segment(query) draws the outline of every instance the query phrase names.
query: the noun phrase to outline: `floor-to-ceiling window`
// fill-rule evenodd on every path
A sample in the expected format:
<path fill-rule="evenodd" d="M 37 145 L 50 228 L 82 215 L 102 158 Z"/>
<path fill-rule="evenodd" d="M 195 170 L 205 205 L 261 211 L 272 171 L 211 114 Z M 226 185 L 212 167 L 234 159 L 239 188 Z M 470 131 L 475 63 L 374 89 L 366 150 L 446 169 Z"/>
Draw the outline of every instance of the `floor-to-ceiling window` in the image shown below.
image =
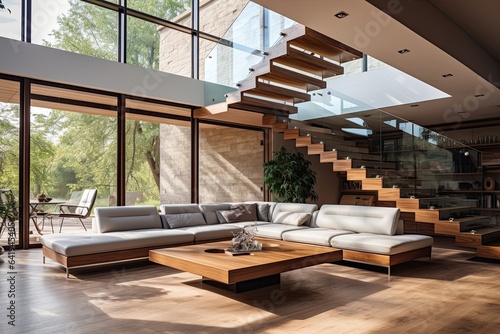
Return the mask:
<path fill-rule="evenodd" d="M 20 146 L 19 142 L 20 138 L 20 82 L 11 80 L 0 79 L 0 188 L 7 191 L 11 190 L 15 197 L 19 199 L 19 162 Z M 14 233 L 16 236 L 16 243 L 18 243 L 19 224 L 19 220 L 16 220 L 15 226 L 5 226 L 2 230 L 0 237 L 0 245 L 7 249 L 9 233 Z M 11 231 L 13 227 L 16 231 Z"/>
<path fill-rule="evenodd" d="M 62 218 L 57 215 L 61 208 L 71 210 L 65 205 L 79 205 L 86 189 L 98 189 L 94 207 L 110 205 L 116 196 L 117 184 L 117 97 L 85 91 L 36 83 L 31 86 L 30 137 L 30 202 L 36 202 L 30 205 L 33 209 L 30 225 L 31 234 L 30 243 L 39 242 L 39 235 L 48 233 L 78 231 L 91 230 L 91 219 L 83 219 L 85 227 L 76 219 L 65 219 L 61 228 Z M 52 199 L 45 204 L 35 205 L 41 194 Z M 55 213 L 51 219 L 51 212 Z"/>
<path fill-rule="evenodd" d="M 0 36 L 5 37 L 16 40 L 21 40 L 21 0 L 3 0 L 2 3 L 4 6 L 4 8 L 0 8 Z"/>
<path fill-rule="evenodd" d="M 231 200 L 261 199 L 261 167 L 263 160 L 262 132 L 258 129 L 238 128 L 221 118 L 211 123 L 200 121 L 199 128 L 190 117 L 192 109 L 200 106 L 173 106 L 167 102 L 144 101 L 130 95 L 138 92 L 103 92 L 80 87 L 77 79 L 67 81 L 63 73 L 54 80 L 62 84 L 36 81 L 26 95 L 32 105 L 28 113 L 30 122 L 29 153 L 29 197 L 34 201 L 38 194 L 44 194 L 54 202 L 76 202 L 84 188 L 98 188 L 98 197 L 95 205 L 180 203 Z M 233 86 L 248 74 L 248 66 L 259 62 L 267 40 L 259 30 L 263 9 L 251 3 L 245 15 L 239 16 L 249 1 L 201 1 L 199 32 L 193 23 L 191 0 L 153 1 L 92 1 L 80 0 L 22 1 L 2 0 L 8 10 L 0 10 L 0 36 L 21 40 L 21 30 L 25 41 L 107 60 L 120 61 L 152 70 L 150 78 L 137 78 L 138 84 L 145 88 L 159 77 L 154 75 L 156 70 L 187 77 L 194 77 L 213 82 Z M 248 141 L 238 147 L 246 153 L 237 158 L 229 155 L 221 145 L 232 138 Z M 82 75 L 92 75 L 107 82 L 114 80 L 104 73 L 92 73 L 90 68 L 81 70 Z M 126 107 L 124 129 L 120 128 L 120 100 L 123 96 Z M 124 134 L 125 152 L 118 151 L 121 129 Z M 21 3 L 32 9 L 21 21 Z M 36 243 L 39 233 L 31 221 L 32 241 Z M 66 60 L 78 66 L 79 57 L 68 55 Z M 52 233 L 50 223 L 45 222 L 41 233 Z M 208 163 L 218 167 L 220 173 L 208 172 Z M 232 190 L 222 187 L 217 190 L 213 184 L 229 184 Z M 118 156 L 123 153 L 125 157 L 124 164 L 120 166 Z M 242 167 L 234 159 L 252 162 Z M 56 217 L 52 224 L 58 233 L 59 222 Z M 71 224 L 64 224 L 62 232 L 70 231 Z M 268 30 L 278 32 L 281 28 L 274 25 Z M 83 228 L 78 222 L 73 227 L 80 232 Z M 194 141 L 200 135 L 200 151 Z M 56 207 L 43 208 L 49 212 Z M 2 82 L 1 88 L 9 86 Z"/>
<path fill-rule="evenodd" d="M 191 142 L 190 119 L 191 109 L 185 107 L 162 104 L 157 102 L 127 99 L 126 104 L 126 124 L 125 135 L 126 139 L 125 172 L 126 195 L 125 200 L 125 205 L 154 205 L 158 206 L 162 203 L 190 203 L 191 193 Z"/>

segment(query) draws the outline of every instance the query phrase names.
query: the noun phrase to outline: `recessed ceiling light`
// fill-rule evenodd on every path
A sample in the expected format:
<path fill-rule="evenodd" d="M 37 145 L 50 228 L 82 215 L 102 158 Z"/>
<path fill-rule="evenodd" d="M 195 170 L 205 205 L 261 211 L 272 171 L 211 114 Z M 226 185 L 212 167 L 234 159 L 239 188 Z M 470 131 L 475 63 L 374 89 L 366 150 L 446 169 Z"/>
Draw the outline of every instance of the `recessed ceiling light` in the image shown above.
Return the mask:
<path fill-rule="evenodd" d="M 442 77 L 446 78 L 451 77 L 454 75 L 450 73 L 446 73 L 448 74 L 443 74 Z"/>
<path fill-rule="evenodd" d="M 349 14 L 344 11 L 343 11 L 336 13 L 334 16 L 340 19 L 347 17 Z"/>
<path fill-rule="evenodd" d="M 411 51 L 407 49 L 402 49 L 397 51 L 399 52 L 397 53 L 404 54 L 408 53 Z"/>

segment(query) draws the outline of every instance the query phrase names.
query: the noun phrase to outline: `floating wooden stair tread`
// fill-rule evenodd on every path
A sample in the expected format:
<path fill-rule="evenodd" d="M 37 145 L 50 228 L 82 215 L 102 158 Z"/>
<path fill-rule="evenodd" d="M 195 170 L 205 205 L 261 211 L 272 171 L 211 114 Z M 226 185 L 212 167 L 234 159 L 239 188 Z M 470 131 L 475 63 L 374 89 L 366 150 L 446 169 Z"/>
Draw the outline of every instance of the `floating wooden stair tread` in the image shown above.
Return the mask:
<path fill-rule="evenodd" d="M 288 102 L 293 104 L 308 101 L 310 101 L 311 97 L 308 93 L 305 93 L 290 89 L 258 81 L 257 82 L 249 83 L 247 82 L 245 86 L 241 86 L 240 89 L 246 94 L 258 95 L 262 97 L 267 98 Z"/>
<path fill-rule="evenodd" d="M 249 107 L 250 111 L 258 110 L 267 110 L 268 112 L 273 110 L 285 112 L 290 114 L 297 113 L 297 107 L 283 103 L 280 103 L 256 98 L 243 95 L 240 102 L 230 104 L 230 107 L 237 109 L 245 109 Z M 257 107 L 255 110 L 251 110 L 251 107 Z"/>
<path fill-rule="evenodd" d="M 343 67 L 328 61 L 319 58 L 315 56 L 293 48 L 289 48 L 287 55 L 284 55 L 278 58 L 273 59 L 273 62 L 276 62 L 286 66 L 290 67 L 318 76 L 322 78 L 329 78 L 334 76 L 344 74 L 344 69 Z"/>
<path fill-rule="evenodd" d="M 341 63 L 347 62 L 356 59 L 362 58 L 363 54 L 359 51 L 316 31 L 304 26 L 296 27 L 303 30 L 303 32 L 301 37 L 294 38 L 293 43 L 296 46 L 323 56 Z"/>
<path fill-rule="evenodd" d="M 455 236 L 455 241 L 456 245 L 466 247 L 471 247 L 476 248 L 484 244 L 494 241 L 498 240 L 500 237 L 500 227 L 483 227 L 474 229 L 475 233 L 471 233 L 470 231 L 466 232 L 462 232 Z"/>
<path fill-rule="evenodd" d="M 320 89 L 324 89 L 327 87 L 327 83 L 320 79 L 300 73 L 294 71 L 283 67 L 277 66 L 273 64 L 270 69 L 269 73 L 263 74 L 258 76 L 259 79 L 261 79 L 280 84 L 305 90 L 306 91 L 312 91 Z"/>

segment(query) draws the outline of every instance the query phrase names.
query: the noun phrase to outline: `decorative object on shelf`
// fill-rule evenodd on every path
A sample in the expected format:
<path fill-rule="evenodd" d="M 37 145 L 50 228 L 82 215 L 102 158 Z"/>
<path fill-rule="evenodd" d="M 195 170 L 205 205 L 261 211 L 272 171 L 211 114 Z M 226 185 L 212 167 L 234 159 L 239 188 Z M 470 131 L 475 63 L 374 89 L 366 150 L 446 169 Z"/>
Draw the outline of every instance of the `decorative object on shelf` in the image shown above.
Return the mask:
<path fill-rule="evenodd" d="M 495 181 L 494 179 L 490 177 L 486 177 L 484 181 L 484 190 L 489 191 L 491 191 L 495 189 Z"/>
<path fill-rule="evenodd" d="M 318 198 L 314 188 L 316 181 L 316 173 L 310 168 L 311 162 L 305 159 L 303 155 L 299 152 L 295 153 L 290 153 L 282 146 L 280 150 L 275 153 L 274 159 L 263 164 L 264 172 L 263 181 L 268 187 L 270 192 L 277 197 L 276 199 L 284 202 L 301 203 L 305 203 L 308 198 L 315 202 Z"/>
<path fill-rule="evenodd" d="M 227 252 L 234 253 L 245 252 L 258 251 L 262 250 L 262 245 L 259 241 L 255 240 L 255 237 L 257 229 L 254 225 L 245 227 L 239 232 L 235 234 L 231 241 L 232 248 L 226 249 Z"/>

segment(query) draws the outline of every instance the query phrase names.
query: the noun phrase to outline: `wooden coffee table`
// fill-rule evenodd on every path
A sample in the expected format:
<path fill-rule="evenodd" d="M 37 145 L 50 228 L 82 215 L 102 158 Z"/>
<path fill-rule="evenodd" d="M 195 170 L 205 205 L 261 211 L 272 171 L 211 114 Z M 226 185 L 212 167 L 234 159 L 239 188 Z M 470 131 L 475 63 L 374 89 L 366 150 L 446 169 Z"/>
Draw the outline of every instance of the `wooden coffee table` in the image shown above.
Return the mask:
<path fill-rule="evenodd" d="M 328 263 L 342 260 L 342 250 L 330 247 L 317 246 L 278 240 L 258 238 L 263 245 L 263 250 L 254 252 L 249 255 L 242 255 L 232 256 L 225 253 L 224 249 L 231 247 L 231 241 L 225 241 L 151 250 L 149 252 L 149 260 L 156 263 L 202 276 L 203 282 L 229 289 L 235 292 L 242 292 L 261 287 L 280 283 L 280 273 L 323 263 Z"/>

